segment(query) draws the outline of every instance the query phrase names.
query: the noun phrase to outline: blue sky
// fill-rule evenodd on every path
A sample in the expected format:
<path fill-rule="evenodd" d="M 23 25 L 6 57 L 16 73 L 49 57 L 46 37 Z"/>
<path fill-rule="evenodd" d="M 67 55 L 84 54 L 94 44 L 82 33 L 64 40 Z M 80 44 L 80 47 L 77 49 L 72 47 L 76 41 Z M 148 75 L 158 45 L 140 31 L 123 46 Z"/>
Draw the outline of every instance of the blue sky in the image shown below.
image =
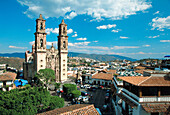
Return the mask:
<path fill-rule="evenodd" d="M 31 45 L 35 39 L 34 35 L 35 29 L 35 21 L 37 17 L 38 19 L 40 12 L 46 20 L 46 31 L 48 34 L 47 39 L 47 43 L 48 47 L 54 42 L 57 47 L 58 26 L 63 18 L 68 26 L 69 46 L 69 51 L 72 52 L 102 54 L 106 54 L 121 55 L 137 59 L 148 58 L 163 58 L 164 55 L 170 55 L 170 7 L 169 9 L 170 1 L 168 0 L 148 0 L 150 1 L 142 0 L 82 0 L 43 0 L 39 1 L 33 0 L 2 0 L 0 6 L 1 15 L 0 20 L 0 32 L 1 30 L 0 39 L 0 53 L 24 52 L 27 50 L 31 50 Z"/>

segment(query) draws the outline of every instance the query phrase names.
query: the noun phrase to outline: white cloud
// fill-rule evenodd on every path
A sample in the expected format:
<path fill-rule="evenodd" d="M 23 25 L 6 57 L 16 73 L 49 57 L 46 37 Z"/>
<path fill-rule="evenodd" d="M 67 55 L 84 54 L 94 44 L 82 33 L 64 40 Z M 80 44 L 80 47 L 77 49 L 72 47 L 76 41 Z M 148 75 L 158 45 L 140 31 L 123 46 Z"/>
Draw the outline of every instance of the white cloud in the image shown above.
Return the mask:
<path fill-rule="evenodd" d="M 46 42 L 47 47 L 48 46 L 52 46 L 52 43 L 55 47 L 56 46 L 58 42 L 56 41 L 52 41 L 54 42 Z"/>
<path fill-rule="evenodd" d="M 72 37 L 77 37 L 78 36 L 76 32 L 73 36 L 72 34 Z"/>
<path fill-rule="evenodd" d="M 77 38 L 77 40 L 87 40 L 87 38 Z"/>
<path fill-rule="evenodd" d="M 154 15 L 159 14 L 161 12 L 159 11 L 158 11 L 153 14 Z"/>
<path fill-rule="evenodd" d="M 143 47 L 150 47 L 150 45 L 143 45 Z"/>
<path fill-rule="evenodd" d="M 160 40 L 160 42 L 170 42 L 170 40 Z"/>
<path fill-rule="evenodd" d="M 53 28 L 55 29 L 51 28 L 47 28 L 46 31 L 46 32 L 49 36 L 51 32 L 55 34 L 59 34 L 59 28 Z M 67 32 L 67 34 L 71 34 L 73 31 L 73 29 L 68 29 Z"/>
<path fill-rule="evenodd" d="M 35 42 L 36 41 L 32 41 L 28 43 L 31 45 L 33 45 Z"/>
<path fill-rule="evenodd" d="M 128 39 L 128 37 L 120 36 L 121 39 Z"/>
<path fill-rule="evenodd" d="M 115 25 L 117 24 L 107 24 L 109 25 L 104 25 L 96 27 L 98 30 L 103 29 L 109 29 L 117 26 Z"/>
<path fill-rule="evenodd" d="M 13 46 L 9 46 L 9 48 L 18 49 L 27 49 L 27 47 L 21 47 Z"/>
<path fill-rule="evenodd" d="M 51 32 L 54 30 L 51 28 L 47 28 L 46 31 L 47 34 L 50 35 L 50 31 Z"/>
<path fill-rule="evenodd" d="M 65 16 L 65 19 L 71 19 L 77 16 L 77 13 L 73 12 L 69 13 L 71 14 Z"/>
<path fill-rule="evenodd" d="M 92 41 L 96 43 L 99 41 Z"/>
<path fill-rule="evenodd" d="M 152 26 L 151 30 L 155 30 L 156 29 L 160 31 L 164 31 L 164 29 L 170 29 L 170 16 L 169 16 L 165 18 L 159 18 L 157 17 L 152 19 L 152 22 L 149 24 Z"/>
<path fill-rule="evenodd" d="M 28 31 L 31 31 L 31 29 L 28 29 Z"/>
<path fill-rule="evenodd" d="M 67 32 L 67 34 L 71 34 L 73 31 L 73 29 L 68 29 Z"/>
<path fill-rule="evenodd" d="M 59 34 L 59 28 L 56 28 L 51 31 L 51 32 L 57 34 Z"/>
<path fill-rule="evenodd" d="M 111 32 L 117 33 L 118 32 L 122 30 L 120 29 L 118 29 L 114 30 L 114 28 Z"/>
<path fill-rule="evenodd" d="M 89 0 L 44 0 L 40 2 L 36 0 L 16 0 L 23 6 L 28 6 L 25 8 L 27 8 L 24 14 L 31 18 L 37 18 L 37 16 L 41 13 L 46 17 L 44 18 L 54 17 L 59 18 L 60 16 L 65 17 L 69 12 L 70 14 L 72 13 L 72 17 L 70 15 L 68 16 L 70 19 L 77 15 L 82 15 L 82 14 L 91 16 L 92 18 L 98 21 L 98 20 L 102 20 L 104 18 L 115 20 L 116 19 L 120 19 L 131 15 L 135 15 L 136 13 L 140 11 L 144 11 L 152 7 L 151 2 L 147 2 L 146 0 L 103 0 L 93 0 L 95 1 Z M 72 12 L 76 13 L 74 15 Z"/>
<path fill-rule="evenodd" d="M 155 36 L 148 36 L 148 38 L 156 38 L 161 36 L 159 35 Z"/>
<path fill-rule="evenodd" d="M 114 50 L 119 49 L 123 49 L 136 48 L 140 48 L 137 46 L 115 46 L 110 49 L 116 49 Z"/>
<path fill-rule="evenodd" d="M 73 44 L 76 45 L 87 45 L 92 42 L 77 42 Z"/>

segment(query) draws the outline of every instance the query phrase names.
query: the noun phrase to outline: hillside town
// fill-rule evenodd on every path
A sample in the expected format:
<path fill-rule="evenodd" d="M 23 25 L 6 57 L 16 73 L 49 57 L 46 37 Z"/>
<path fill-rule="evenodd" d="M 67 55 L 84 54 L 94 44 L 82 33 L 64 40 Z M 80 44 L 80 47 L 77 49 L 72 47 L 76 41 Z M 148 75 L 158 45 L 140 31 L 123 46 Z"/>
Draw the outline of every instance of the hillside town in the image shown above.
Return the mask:
<path fill-rule="evenodd" d="M 169 47 L 164 44 L 160 46 L 155 42 L 157 38 L 168 35 L 169 33 L 164 33 L 165 29 L 170 29 L 170 16 L 161 18 L 162 14 L 158 11 L 152 11 L 152 21 L 146 26 L 140 20 L 138 25 L 135 17 L 130 23 L 128 19 L 131 15 L 139 15 L 141 12 L 146 13 L 139 17 L 150 17 L 146 14 L 151 11 L 145 10 L 153 7 L 152 2 L 138 0 L 129 2 L 112 0 L 103 2 L 99 0 L 94 2 L 92 1 L 81 2 L 77 1 L 65 1 L 51 0 L 33 1 L 17 0 L 17 5 L 21 5 L 25 10 L 22 14 L 14 14 L 10 16 L 26 16 L 30 18 L 27 22 L 25 17 L 18 21 L 13 21 L 20 24 L 24 20 L 25 25 L 32 29 L 21 28 L 28 33 L 26 33 L 16 28 L 22 25 L 14 26 L 13 32 L 19 31 L 24 34 L 24 38 L 18 39 L 15 42 L 11 40 L 10 42 L 18 46 L 9 45 L 7 52 L 23 52 L 24 58 L 12 57 L 10 53 L 0 57 L 0 115 L 76 115 L 170 115 L 170 55 L 166 52 Z M 153 36 L 149 36 L 153 32 L 146 32 L 152 30 L 161 32 L 157 35 Z M 143 38 L 149 38 L 153 44 L 151 45 L 145 42 Z M 159 43 L 163 43 L 170 42 L 170 40 L 159 40 Z M 91 39 L 86 39 L 87 30 L 91 36 Z M 137 31 L 131 31 L 131 25 L 135 26 Z M 11 33 L 6 33 L 13 38 L 18 38 Z M 126 20 L 127 22 L 120 24 L 119 20 Z M 143 26 L 146 33 L 143 37 L 144 31 L 140 30 Z M 117 35 L 124 32 L 123 28 L 127 29 L 125 34 Z M 158 54 L 156 50 L 155 46 L 160 48 Z M 77 56 L 79 51 L 85 53 Z M 105 25 L 94 25 L 100 22 Z M 106 26 L 105 19 L 109 22 Z M 153 27 L 149 30 L 148 25 Z M 91 28 L 94 28 L 98 31 L 96 32 Z M 69 55 L 70 51 L 75 53 Z M 75 38 L 81 35 L 84 37 Z M 32 39 L 27 40 L 31 35 Z M 150 55 L 156 56 L 153 59 Z M 108 30 L 113 33 L 108 34 Z M 0 36 L 0 38 L 7 39 L 4 37 Z M 16 6 L 18 11 L 20 7 Z M 101 31 L 106 30 L 104 34 Z M 116 4 L 111 6 L 108 4 Z M 78 28 L 82 31 L 78 32 Z M 100 53 L 103 55 L 95 55 Z M 157 55 L 160 58 L 155 58 Z M 70 28 L 75 27 L 74 30 Z M 28 48 L 26 44 L 30 45 Z M 162 52 L 161 48 L 164 48 Z M 135 40 L 136 38 L 140 41 Z M 101 40 L 100 42 L 97 38 Z"/>
<path fill-rule="evenodd" d="M 64 108 L 44 112 L 38 114 L 67 114 L 71 112 L 76 114 L 81 113 L 85 113 L 85 111 L 92 111 L 86 114 L 101 114 L 106 115 L 110 114 L 119 115 L 123 114 L 124 115 L 128 114 L 131 115 L 143 115 L 158 114 L 162 115 L 165 114 L 169 114 L 170 108 L 170 97 L 169 99 L 170 93 L 169 94 L 170 86 L 169 71 L 170 65 L 169 66 L 170 56 L 165 56 L 163 60 L 144 60 L 141 62 L 133 62 L 126 60 L 117 60 L 109 62 L 103 62 L 87 58 L 77 57 L 68 57 L 68 68 L 67 75 L 68 80 L 61 83 L 60 88 L 56 89 L 51 85 L 48 89 L 53 96 L 59 96 L 64 98 Z M 22 84 L 31 84 L 24 81 L 23 70 L 17 70 L 13 67 L 9 67 L 5 64 L 0 64 L 1 72 L 0 78 L 2 91 L 9 91 L 16 88 L 20 88 L 25 87 L 20 84 L 17 87 L 16 82 L 18 79 L 22 80 L 23 78 Z M 77 86 L 77 90 L 81 91 L 81 96 L 74 98 L 71 94 L 66 94 L 63 90 L 63 84 L 73 84 Z"/>

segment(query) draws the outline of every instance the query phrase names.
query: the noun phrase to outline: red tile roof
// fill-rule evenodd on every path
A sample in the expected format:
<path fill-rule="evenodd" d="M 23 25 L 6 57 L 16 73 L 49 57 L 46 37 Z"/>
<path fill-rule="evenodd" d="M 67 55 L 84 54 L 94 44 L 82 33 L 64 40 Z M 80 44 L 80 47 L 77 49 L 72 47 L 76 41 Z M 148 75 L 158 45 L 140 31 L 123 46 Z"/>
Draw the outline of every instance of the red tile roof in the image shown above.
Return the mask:
<path fill-rule="evenodd" d="M 74 105 L 68 106 L 66 107 L 53 110 L 38 114 L 39 115 L 99 115 L 98 111 L 95 109 L 94 105 L 84 104 L 76 104 Z"/>
<path fill-rule="evenodd" d="M 170 77 L 164 76 L 166 77 L 158 77 L 154 76 L 148 77 L 140 77 L 142 76 L 138 77 L 133 76 L 135 77 L 130 76 L 132 77 L 118 77 L 119 79 L 123 79 L 122 80 L 134 85 L 139 86 L 170 86 Z"/>
<path fill-rule="evenodd" d="M 17 74 L 15 73 L 9 72 L 5 72 L 7 73 L 2 73 L 4 74 L 0 75 L 0 81 L 4 81 L 13 80 L 16 78 Z"/>
<path fill-rule="evenodd" d="M 131 84 L 136 85 L 140 84 L 141 82 L 149 78 L 149 77 L 135 76 L 130 76 L 126 77 L 118 77 L 118 78 Z"/>
<path fill-rule="evenodd" d="M 99 79 L 108 80 L 112 80 L 113 78 L 113 74 L 109 73 L 97 73 L 91 77 L 94 79 Z"/>
<path fill-rule="evenodd" d="M 17 75 L 16 73 L 11 72 L 7 72 L 3 74 L 9 76 L 13 78 L 14 81 Z"/>
<path fill-rule="evenodd" d="M 154 112 L 168 112 L 168 110 L 170 107 L 170 103 L 159 104 L 158 102 L 158 104 L 154 103 L 155 104 L 142 104 L 143 109 L 147 112 L 149 113 Z M 167 113 L 167 115 L 168 115 L 168 114 Z"/>

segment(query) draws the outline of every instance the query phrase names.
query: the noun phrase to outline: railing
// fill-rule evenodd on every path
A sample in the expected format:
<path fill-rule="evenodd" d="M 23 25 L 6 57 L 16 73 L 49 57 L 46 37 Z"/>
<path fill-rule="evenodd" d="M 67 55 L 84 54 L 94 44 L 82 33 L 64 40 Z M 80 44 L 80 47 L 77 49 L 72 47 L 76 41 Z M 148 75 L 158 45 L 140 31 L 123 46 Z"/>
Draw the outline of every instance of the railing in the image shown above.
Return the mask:
<path fill-rule="evenodd" d="M 170 100 L 170 96 L 163 96 L 161 97 L 144 97 L 140 98 L 140 100 L 138 101 L 143 102 L 160 102 L 158 101 L 169 102 Z"/>
<path fill-rule="evenodd" d="M 125 89 L 124 87 L 122 90 L 123 91 L 136 100 L 139 101 L 139 97 Z"/>
<path fill-rule="evenodd" d="M 117 85 L 123 85 L 123 81 L 119 81 L 114 77 L 113 77 L 115 82 L 116 82 Z"/>
<path fill-rule="evenodd" d="M 152 96 L 148 97 L 150 96 L 145 96 L 141 97 L 141 98 L 130 92 L 124 88 L 122 88 L 122 91 L 126 93 L 124 94 L 126 94 L 130 97 L 134 98 L 136 101 L 141 102 L 160 102 L 161 101 L 166 102 L 170 102 L 170 96 L 163 96 L 159 97 L 155 96 Z"/>

